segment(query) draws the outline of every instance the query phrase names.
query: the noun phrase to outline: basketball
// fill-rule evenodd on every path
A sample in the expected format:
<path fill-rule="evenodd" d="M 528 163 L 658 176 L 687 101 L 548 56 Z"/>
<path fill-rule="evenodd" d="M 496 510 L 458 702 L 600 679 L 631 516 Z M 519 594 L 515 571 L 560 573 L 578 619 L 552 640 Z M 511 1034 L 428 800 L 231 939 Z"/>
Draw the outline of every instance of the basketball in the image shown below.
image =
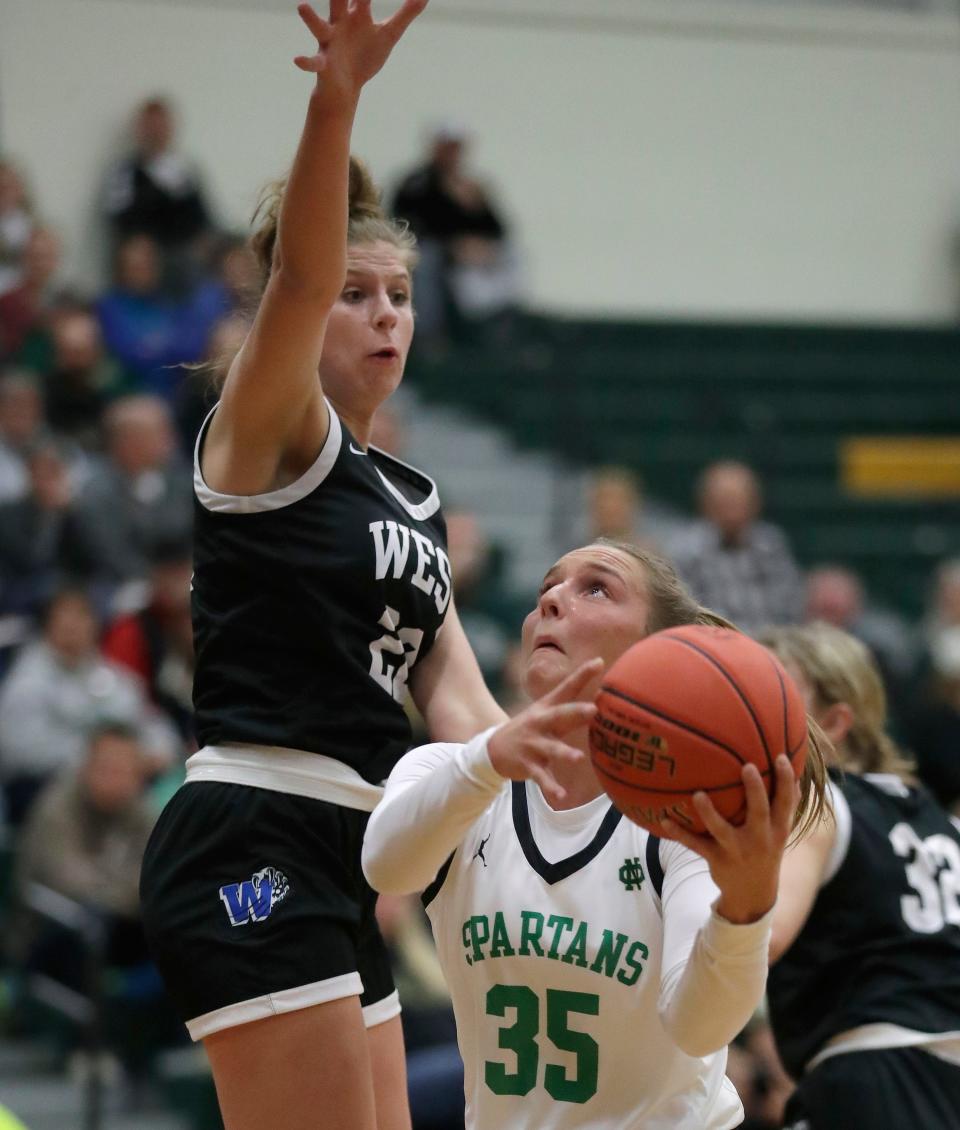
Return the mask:
<path fill-rule="evenodd" d="M 733 824 L 742 824 L 747 812 L 741 774 L 744 764 L 755 763 L 771 795 L 775 786 L 774 761 L 779 754 L 786 753 L 799 777 L 807 751 L 806 709 L 799 690 L 780 663 L 767 649 L 739 631 L 704 626 L 684 626 L 660 631 L 633 645 L 608 669 L 596 699 L 598 712 L 590 728 L 591 758 L 598 777 L 616 807 L 631 820 L 653 831 L 666 816 L 697 833 L 705 830 L 691 800 L 695 791 L 706 791 L 720 814 Z"/>

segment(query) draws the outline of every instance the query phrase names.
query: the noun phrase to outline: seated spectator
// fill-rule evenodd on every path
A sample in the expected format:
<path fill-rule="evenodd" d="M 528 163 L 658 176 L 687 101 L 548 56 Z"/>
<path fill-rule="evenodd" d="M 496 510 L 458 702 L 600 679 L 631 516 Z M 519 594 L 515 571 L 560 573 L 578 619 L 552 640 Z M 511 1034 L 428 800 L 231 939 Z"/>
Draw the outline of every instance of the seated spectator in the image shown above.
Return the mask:
<path fill-rule="evenodd" d="M 183 365 L 198 361 L 203 355 L 211 331 L 225 303 L 219 291 L 210 298 L 201 286 L 176 299 L 167 295 L 162 287 L 161 274 L 162 268 L 158 244 L 147 235 L 131 235 L 122 240 L 115 253 L 114 286 L 97 302 L 97 312 L 106 345 L 133 380 L 138 390 L 159 395 L 172 403 L 184 376 Z"/>
<path fill-rule="evenodd" d="M 94 315 L 79 307 L 70 306 L 53 313 L 50 329 L 53 354 L 52 365 L 44 375 L 46 411 L 50 426 L 57 433 L 88 451 L 98 448 L 100 444 L 101 418 L 107 404 L 126 390 L 127 381 L 121 368 L 105 349 L 99 325 Z"/>
<path fill-rule="evenodd" d="M 170 1025 L 158 975 L 151 964 L 140 920 L 138 887 L 141 859 L 156 817 L 144 791 L 148 764 L 135 729 L 115 723 L 98 726 L 86 739 L 78 766 L 59 771 L 37 798 L 18 837 L 14 883 L 18 910 L 8 942 L 11 954 L 31 982 L 38 974 L 87 997 L 96 994 L 104 1014 L 102 1037 L 107 1048 L 118 1056 L 135 1080 L 141 1078 L 165 1025 Z M 90 925 L 85 932 L 32 912 L 32 897 L 42 888 L 74 903 L 79 912 L 86 911 Z M 92 983 L 94 963 L 108 974 L 97 987 Z M 85 1033 L 63 1033 L 67 1045 Z M 84 1066 L 73 1057 L 71 1066 Z"/>
<path fill-rule="evenodd" d="M 27 455 L 28 493 L 23 497 L 0 503 L 0 614 L 24 617 L 24 627 L 31 623 L 49 601 L 77 558 L 76 532 L 70 511 L 73 493 L 68 463 L 57 444 L 51 438 L 36 444 Z"/>
<path fill-rule="evenodd" d="M 221 319 L 211 328 L 202 364 L 187 367 L 177 392 L 175 411 L 177 427 L 185 455 L 192 461 L 195 442 L 201 426 L 217 400 L 221 376 L 225 374 L 249 332 L 250 321 L 240 314 L 231 314 Z"/>
<path fill-rule="evenodd" d="M 22 264 L 22 256 L 35 222 L 34 212 L 24 178 L 19 170 L 9 159 L 0 157 L 0 296 L 19 284 Z"/>
<path fill-rule="evenodd" d="M 75 510 L 84 559 L 84 572 L 90 579 L 109 587 L 134 582 L 145 585 L 159 546 L 188 540 L 192 529 L 192 508 L 191 471 L 178 452 L 170 410 L 161 398 L 145 395 L 124 397 L 112 403 L 104 414 L 105 458 L 94 468 L 76 499 Z M 143 602 L 141 598 L 131 597 L 139 607 Z"/>
<path fill-rule="evenodd" d="M 446 513 L 447 537 L 447 552 L 450 559 L 455 599 L 459 616 L 485 679 L 495 695 L 501 690 L 499 681 L 510 644 L 519 632 L 525 610 L 519 611 L 517 602 L 504 591 L 501 579 L 502 556 L 491 543 L 475 514 L 469 511 L 452 509 Z"/>
<path fill-rule="evenodd" d="M 30 490 L 27 460 L 29 449 L 43 436 L 45 429 L 43 401 L 37 381 L 28 373 L 8 368 L 0 377 L 0 505 L 26 496 Z"/>
<path fill-rule="evenodd" d="M 662 552 L 661 547 L 682 531 L 686 530 L 689 524 L 668 508 L 645 499 L 642 481 L 633 470 L 619 465 L 597 468 L 589 478 L 585 528 L 576 540 L 576 545 L 600 537 L 629 542 L 654 552 Z"/>
<path fill-rule="evenodd" d="M 61 262 L 60 238 L 48 227 L 33 227 L 22 254 L 22 265 L 18 283 L 0 296 L 0 363 L 9 362 L 18 358 L 31 333 L 41 328 L 56 296 L 56 278 Z"/>
<path fill-rule="evenodd" d="M 99 626 L 90 600 L 81 590 L 67 589 L 56 594 L 47 609 L 40 638 L 25 645 L 13 663 L 0 690 L 0 770 L 10 823 L 19 826 L 40 789 L 60 770 L 78 767 L 91 732 L 106 722 L 120 722 L 137 730 L 154 772 L 168 766 L 181 749 L 172 724 L 148 703 L 139 680 L 124 668 L 103 658 L 97 647 Z"/>
<path fill-rule="evenodd" d="M 157 547 L 150 577 L 149 602 L 143 609 L 118 616 L 107 628 L 101 644 L 103 655 L 127 668 L 141 679 L 153 702 L 173 720 L 186 744 L 193 741 L 192 687 L 194 658 L 190 598 L 192 563 L 190 543 L 178 542 Z"/>
<path fill-rule="evenodd" d="M 723 461 L 709 465 L 699 478 L 697 496 L 701 519 L 676 539 L 672 550 L 676 568 L 701 603 L 735 622 L 743 631 L 754 632 L 765 625 L 796 622 L 801 614 L 801 578 L 784 533 L 776 526 L 759 520 L 762 504 L 760 485 L 752 469 L 739 462 Z"/>
<path fill-rule="evenodd" d="M 116 243 L 133 234 L 147 235 L 159 245 L 174 282 L 195 276 L 196 264 L 205 257 L 205 243 L 214 229 L 200 174 L 196 166 L 177 150 L 175 142 L 176 125 L 171 104 L 166 98 L 155 96 L 146 100 L 137 108 L 133 122 L 133 149 L 111 169 L 107 177 L 104 208 Z"/>
<path fill-rule="evenodd" d="M 520 288 L 515 255 L 503 220 L 488 189 L 466 169 L 464 158 L 469 137 L 462 127 L 448 123 L 434 131 L 426 161 L 406 175 L 397 189 L 392 205 L 392 213 L 408 222 L 419 240 L 420 261 L 415 273 L 419 334 L 437 343 L 450 333 L 450 316 L 470 322 L 488 319 L 513 309 L 519 301 Z"/>
<path fill-rule="evenodd" d="M 19 836 L 16 873 L 17 884 L 38 883 L 88 907 L 127 919 L 139 918 L 138 884 L 141 858 L 156 816 L 144 798 L 148 763 L 136 730 L 120 723 L 104 723 L 85 736 L 78 764 L 57 772 L 37 798 Z"/>
<path fill-rule="evenodd" d="M 877 608 L 869 602 L 862 580 L 853 570 L 837 565 L 821 565 L 807 573 L 804 618 L 805 622 L 822 621 L 847 632 L 861 641 L 871 652 L 882 674 L 892 716 L 897 723 L 902 721 L 916 660 L 915 650 L 908 626 L 894 613 Z"/>

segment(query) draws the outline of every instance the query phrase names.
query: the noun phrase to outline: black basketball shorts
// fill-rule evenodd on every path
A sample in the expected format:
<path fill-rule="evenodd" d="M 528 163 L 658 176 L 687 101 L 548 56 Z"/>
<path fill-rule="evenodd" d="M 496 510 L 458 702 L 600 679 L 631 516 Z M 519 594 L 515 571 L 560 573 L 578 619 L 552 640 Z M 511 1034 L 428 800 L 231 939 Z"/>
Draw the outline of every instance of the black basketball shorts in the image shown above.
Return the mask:
<path fill-rule="evenodd" d="M 787 1105 L 784 1121 L 785 1130 L 945 1130 L 960 1126 L 960 1066 L 945 1061 L 917 1046 L 887 1049 L 844 1052 L 827 1058 L 802 1077 Z"/>
<path fill-rule="evenodd" d="M 146 848 L 141 877 L 141 905 L 148 943 L 172 999 L 195 1041 L 228 1027 L 358 994 L 368 1028 L 396 1016 L 400 1011 L 387 953 L 374 916 L 376 895 L 363 876 L 360 863 L 362 840 L 369 814 L 315 799 L 238 784 L 193 781 L 182 786 L 165 808 Z"/>

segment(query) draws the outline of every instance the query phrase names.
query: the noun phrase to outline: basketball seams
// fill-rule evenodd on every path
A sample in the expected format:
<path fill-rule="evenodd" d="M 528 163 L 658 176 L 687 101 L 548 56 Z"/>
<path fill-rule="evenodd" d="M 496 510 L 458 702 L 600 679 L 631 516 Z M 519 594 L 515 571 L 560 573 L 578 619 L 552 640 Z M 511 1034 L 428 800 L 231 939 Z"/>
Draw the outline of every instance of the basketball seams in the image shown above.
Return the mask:
<path fill-rule="evenodd" d="M 721 663 L 705 649 L 685 638 L 666 631 L 663 637 L 680 644 L 699 654 L 718 670 L 734 690 L 743 703 L 750 715 L 759 736 L 771 773 L 773 769 L 773 762 L 765 733 L 752 704 L 737 682 Z"/>
<path fill-rule="evenodd" d="M 695 728 L 649 705 L 634 698 L 615 687 L 603 685 L 600 693 L 605 693 L 621 699 L 633 706 L 645 711 L 713 745 L 729 754 L 742 766 L 748 763 L 746 759 L 735 750 L 718 739 Z"/>

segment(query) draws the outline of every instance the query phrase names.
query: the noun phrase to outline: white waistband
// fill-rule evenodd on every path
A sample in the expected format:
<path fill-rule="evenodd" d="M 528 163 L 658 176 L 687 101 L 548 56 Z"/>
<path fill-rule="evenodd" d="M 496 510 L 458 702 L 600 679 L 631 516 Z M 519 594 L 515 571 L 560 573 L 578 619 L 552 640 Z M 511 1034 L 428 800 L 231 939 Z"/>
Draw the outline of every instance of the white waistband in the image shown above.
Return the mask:
<path fill-rule="evenodd" d="M 856 1051 L 889 1049 L 904 1047 L 917 1047 L 952 1063 L 960 1065 L 960 1031 L 937 1033 L 922 1032 L 887 1023 L 877 1023 L 860 1026 L 837 1034 L 804 1066 L 807 1072 L 824 1060 L 838 1054 Z"/>
<path fill-rule="evenodd" d="M 354 769 L 335 759 L 311 752 L 285 748 L 243 744 L 205 746 L 186 761 L 186 783 L 210 781 L 243 785 L 298 795 L 368 812 L 373 811 L 383 794 L 383 787 L 366 782 Z"/>

